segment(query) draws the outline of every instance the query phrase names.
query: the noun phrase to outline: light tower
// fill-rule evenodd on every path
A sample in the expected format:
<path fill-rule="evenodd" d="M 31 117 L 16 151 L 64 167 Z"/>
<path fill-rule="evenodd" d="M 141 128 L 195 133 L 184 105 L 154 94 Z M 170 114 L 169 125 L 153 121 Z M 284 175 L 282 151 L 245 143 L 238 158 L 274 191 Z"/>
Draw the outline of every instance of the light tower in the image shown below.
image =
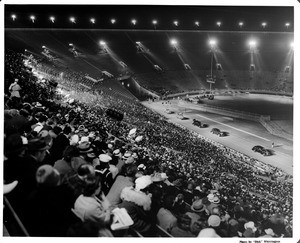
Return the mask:
<path fill-rule="evenodd" d="M 210 95 L 212 92 L 212 84 L 214 84 L 216 80 L 216 79 L 213 75 L 213 63 L 215 51 L 216 45 L 216 40 L 214 39 L 210 39 L 209 42 L 211 54 L 210 72 L 210 75 L 208 75 L 207 81 L 210 85 Z"/>
<path fill-rule="evenodd" d="M 256 42 L 255 40 L 251 40 L 249 41 L 250 55 L 250 66 L 251 78 L 253 78 L 253 72 L 255 71 L 254 56 L 256 46 Z"/>

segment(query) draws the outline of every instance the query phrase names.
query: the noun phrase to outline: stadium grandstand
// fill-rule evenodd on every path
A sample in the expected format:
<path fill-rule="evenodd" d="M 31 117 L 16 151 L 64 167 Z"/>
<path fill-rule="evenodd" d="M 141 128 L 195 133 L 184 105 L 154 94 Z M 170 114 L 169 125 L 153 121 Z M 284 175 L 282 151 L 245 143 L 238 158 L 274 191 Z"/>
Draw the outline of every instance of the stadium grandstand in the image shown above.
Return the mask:
<path fill-rule="evenodd" d="M 33 5 L 5 4 L 4 132 L 3 181 L 3 236 L 56 237 L 198 237 L 240 238 L 241 242 L 247 238 L 293 238 L 297 233 L 294 227 L 293 200 L 293 109 L 294 85 L 294 6 L 192 6 L 98 5 Z M 155 19 L 150 13 L 157 13 Z"/>

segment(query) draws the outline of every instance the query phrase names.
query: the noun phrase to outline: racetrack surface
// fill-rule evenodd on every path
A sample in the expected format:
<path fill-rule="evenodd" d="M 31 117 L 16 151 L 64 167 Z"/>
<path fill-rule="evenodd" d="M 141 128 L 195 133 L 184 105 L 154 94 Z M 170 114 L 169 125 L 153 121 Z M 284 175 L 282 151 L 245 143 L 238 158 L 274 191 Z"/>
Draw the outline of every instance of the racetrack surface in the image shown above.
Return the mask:
<path fill-rule="evenodd" d="M 181 125 L 210 139 L 247 155 L 265 163 L 270 164 L 279 168 L 289 174 L 293 175 L 293 142 L 286 139 L 275 136 L 269 133 L 260 123 L 256 122 L 243 120 L 210 113 L 203 112 L 197 109 L 198 104 L 179 102 L 176 100 L 171 100 L 169 105 L 165 101 L 149 102 L 143 102 L 144 105 L 157 112 L 165 116 L 170 121 Z M 274 154 L 270 156 L 264 156 L 258 153 L 252 152 L 252 147 L 256 145 L 261 145 L 268 149 L 272 150 Z M 210 132 L 213 127 L 219 128 L 221 131 L 225 131 L 230 134 L 225 137 L 219 137 Z M 202 128 L 192 125 L 192 119 L 197 119 L 210 126 L 206 128 Z M 184 120 L 177 118 L 177 112 L 183 112 L 188 119 Z M 166 111 L 167 107 L 168 108 L 176 113 L 167 115 Z M 278 108 L 278 103 L 274 102 L 274 107 L 272 109 L 276 114 L 276 105 Z M 263 106 L 262 101 L 258 99 L 257 105 Z M 291 120 L 287 120 L 286 124 L 289 124 Z M 272 141 L 276 145 L 272 148 Z M 287 129 L 291 129 L 289 125 L 287 125 Z"/>

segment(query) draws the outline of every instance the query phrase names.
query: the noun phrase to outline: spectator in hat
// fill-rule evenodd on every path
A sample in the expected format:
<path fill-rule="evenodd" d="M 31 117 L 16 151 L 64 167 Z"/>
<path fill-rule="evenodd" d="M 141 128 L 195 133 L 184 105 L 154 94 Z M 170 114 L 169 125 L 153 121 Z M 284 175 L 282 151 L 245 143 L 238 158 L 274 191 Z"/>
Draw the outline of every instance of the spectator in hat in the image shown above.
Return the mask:
<path fill-rule="evenodd" d="M 209 227 L 213 228 L 217 233 L 219 235 L 222 237 L 227 237 L 227 232 L 223 227 L 223 225 L 221 225 L 221 218 L 217 215 L 210 215 L 207 222 Z"/>
<path fill-rule="evenodd" d="M 185 214 L 189 216 L 191 219 L 191 227 L 192 227 L 194 223 L 201 219 L 207 219 L 206 213 L 205 212 L 205 208 L 202 202 L 202 199 L 197 199 L 199 200 L 195 200 L 191 206 L 191 211 L 193 212 L 186 212 Z"/>
<path fill-rule="evenodd" d="M 83 194 L 78 197 L 75 202 L 73 211 L 76 216 L 80 218 L 84 222 L 88 221 L 97 222 L 103 224 L 111 224 L 111 206 L 109 202 L 101 191 L 101 183 L 98 177 L 94 176 L 94 178 L 90 177 L 91 183 L 86 184 L 83 190 Z"/>
<path fill-rule="evenodd" d="M 264 230 L 263 235 L 258 238 L 271 238 L 276 237 L 276 235 L 273 230 L 272 228 L 268 228 Z"/>
<path fill-rule="evenodd" d="M 90 142 L 81 142 L 77 147 L 79 152 L 79 156 L 74 158 L 71 162 L 71 166 L 76 170 L 83 164 L 92 164 L 92 160 L 93 160 L 95 156 L 94 151 L 92 147 Z"/>
<path fill-rule="evenodd" d="M 153 183 L 150 176 L 143 176 L 136 179 L 134 187 L 125 187 L 122 191 L 120 197 L 123 201 L 117 206 L 120 208 L 125 208 L 132 219 L 134 223 L 131 227 L 141 233 L 147 234 L 151 232 L 152 225 L 153 225 L 151 213 L 151 196 L 148 192 L 148 186 Z"/>
<path fill-rule="evenodd" d="M 30 195 L 26 201 L 24 209 L 26 213 L 24 223 L 31 236 L 47 237 L 52 236 L 60 237 L 65 236 L 68 228 L 71 223 L 76 222 L 76 217 L 73 216 L 71 211 L 72 205 L 72 192 L 66 187 L 61 184 L 61 180 L 59 172 L 50 165 L 41 165 L 36 172 L 36 177 L 37 187 Z"/>
<path fill-rule="evenodd" d="M 82 194 L 86 184 L 90 183 L 90 182 L 89 178 L 93 177 L 95 175 L 95 171 L 92 165 L 88 164 L 84 164 L 80 165 L 77 171 L 78 172 L 74 174 L 72 173 L 68 174 L 63 178 L 63 182 L 62 183 L 64 184 L 72 190 L 73 194 L 72 197 L 74 202 L 81 194 Z"/>
<path fill-rule="evenodd" d="M 135 176 L 137 169 L 136 165 L 132 164 L 131 164 L 129 165 L 128 165 L 124 168 L 122 173 L 118 175 L 117 176 L 115 180 L 106 197 L 108 199 L 112 206 L 114 206 L 122 202 L 121 201 L 120 195 L 123 188 L 127 187 L 134 186 L 134 182 Z"/>
<path fill-rule="evenodd" d="M 219 199 L 213 194 L 208 194 L 207 196 L 202 199 L 203 204 L 205 205 L 205 209 L 207 214 L 210 215 L 212 214 L 212 210 L 214 207 L 218 207 L 218 204 L 214 203 L 215 198 L 217 200 Z"/>
<path fill-rule="evenodd" d="M 58 170 L 61 176 L 63 177 L 68 174 L 74 172 L 76 173 L 76 169 L 72 167 L 72 161 L 74 158 L 79 156 L 79 151 L 77 147 L 69 145 L 70 146 L 67 146 L 63 154 L 63 158 L 61 160 L 57 160 L 54 165 L 54 168 Z"/>
<path fill-rule="evenodd" d="M 106 196 L 109 191 L 114 181 L 113 176 L 110 170 L 109 169 L 109 162 L 111 161 L 111 157 L 109 155 L 105 154 L 100 154 L 99 157 L 100 164 L 95 167 L 96 174 L 101 178 L 101 184 L 103 193 L 104 193 Z"/>
<path fill-rule="evenodd" d="M 220 237 L 213 228 L 204 228 L 206 229 L 202 229 L 199 234 L 198 237 L 199 238 L 220 238 Z"/>

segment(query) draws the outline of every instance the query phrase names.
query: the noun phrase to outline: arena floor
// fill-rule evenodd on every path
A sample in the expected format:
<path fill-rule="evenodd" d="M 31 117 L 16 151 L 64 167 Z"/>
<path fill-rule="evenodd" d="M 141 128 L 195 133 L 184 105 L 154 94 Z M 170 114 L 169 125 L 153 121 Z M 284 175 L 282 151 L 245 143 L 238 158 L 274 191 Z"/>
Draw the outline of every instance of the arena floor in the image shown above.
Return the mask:
<path fill-rule="evenodd" d="M 162 101 L 154 102 L 143 102 L 144 105 L 157 112 L 163 115 L 172 122 L 183 125 L 192 131 L 194 131 L 212 140 L 250 156 L 258 160 L 280 168 L 293 176 L 293 142 L 286 139 L 275 136 L 269 133 L 260 123 L 233 118 L 205 112 L 198 110 L 199 105 L 191 103 L 178 102 L 177 100 L 171 100 L 169 105 Z M 215 97 L 214 102 L 206 101 L 213 105 L 260 114 L 269 115 L 288 132 L 292 134 L 293 128 L 293 105 L 292 98 L 288 97 L 282 97 L 267 95 L 251 95 L 247 97 L 244 94 L 243 96 L 225 97 Z M 264 156 L 251 150 L 254 145 L 260 145 L 272 150 L 274 154 L 270 156 Z M 212 127 L 216 127 L 223 131 L 229 132 L 229 136 L 223 137 L 219 137 L 210 133 Z M 192 119 L 197 119 L 209 125 L 209 128 L 200 128 L 192 125 Z M 178 119 L 176 113 L 184 112 L 184 116 L 189 119 L 184 120 Z M 175 112 L 174 114 L 167 114 L 166 111 L 167 108 Z M 276 143 L 272 149 L 272 142 Z"/>

